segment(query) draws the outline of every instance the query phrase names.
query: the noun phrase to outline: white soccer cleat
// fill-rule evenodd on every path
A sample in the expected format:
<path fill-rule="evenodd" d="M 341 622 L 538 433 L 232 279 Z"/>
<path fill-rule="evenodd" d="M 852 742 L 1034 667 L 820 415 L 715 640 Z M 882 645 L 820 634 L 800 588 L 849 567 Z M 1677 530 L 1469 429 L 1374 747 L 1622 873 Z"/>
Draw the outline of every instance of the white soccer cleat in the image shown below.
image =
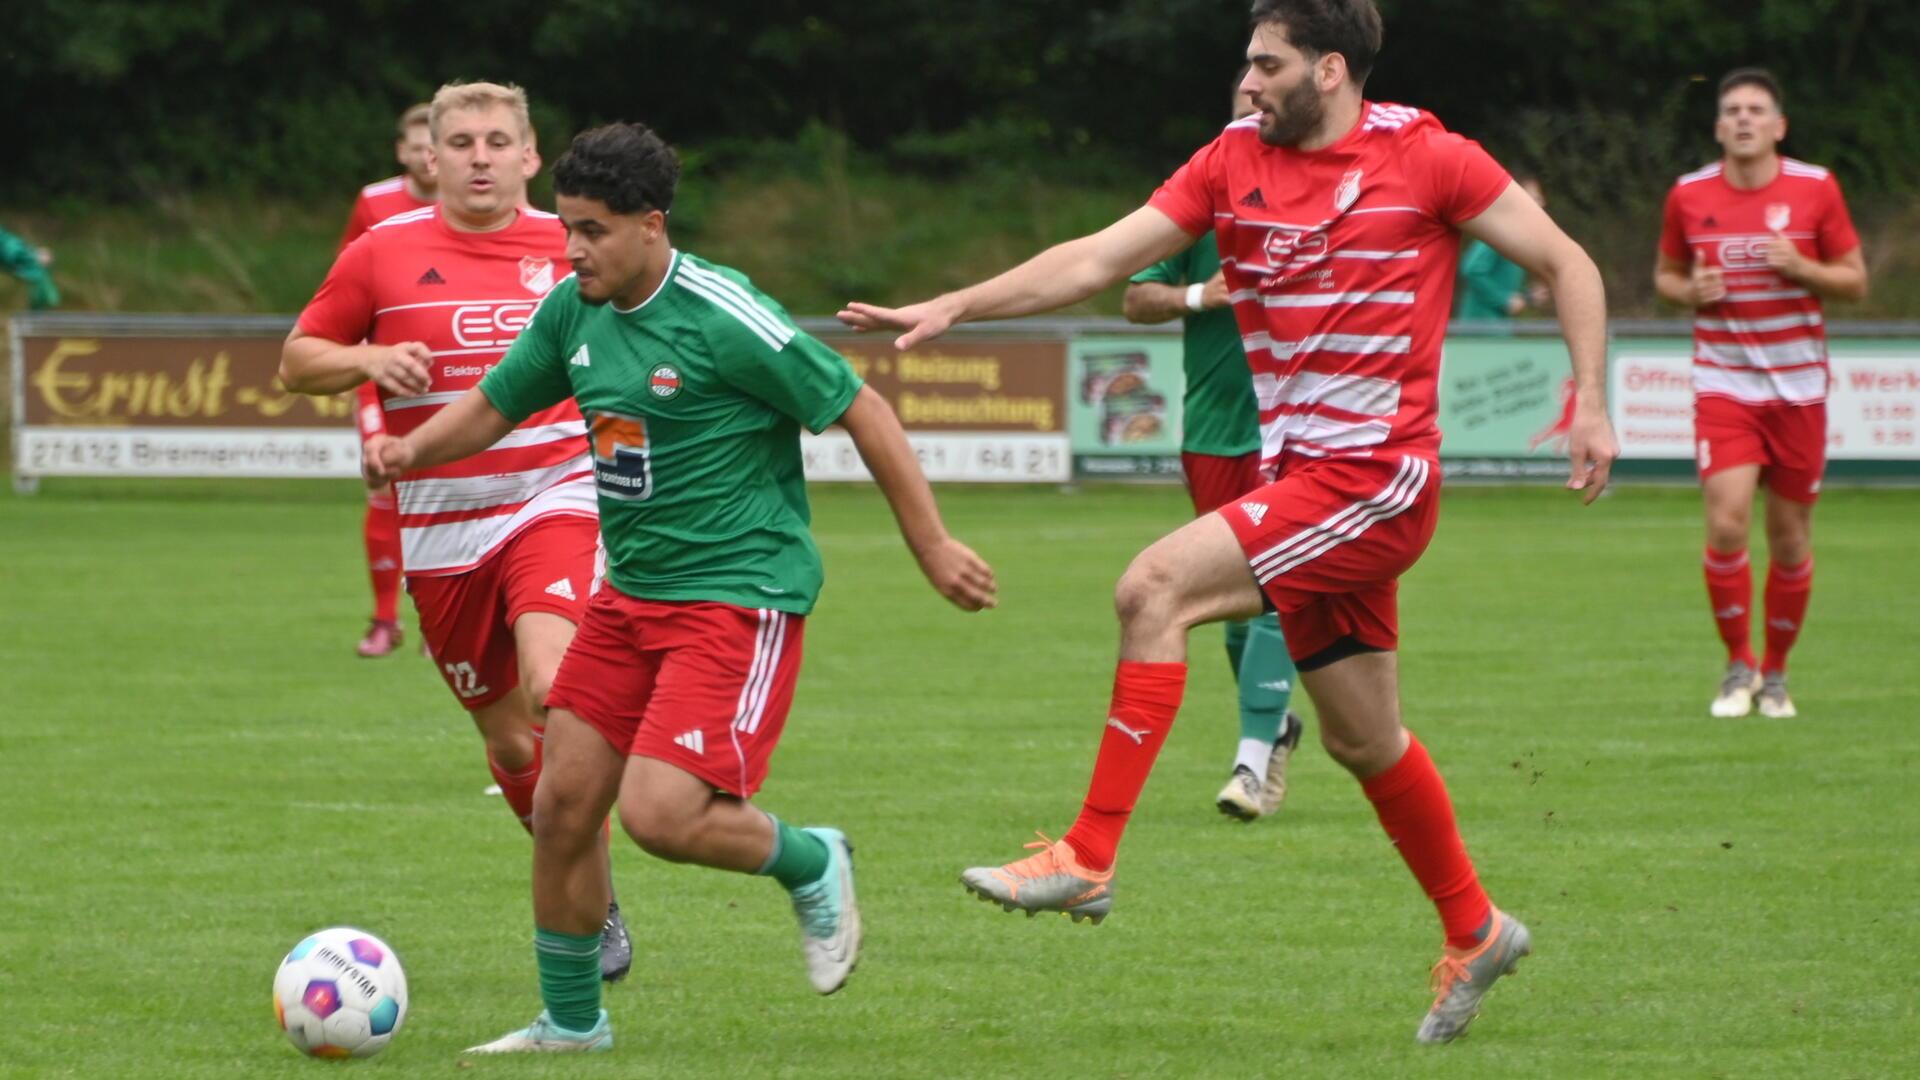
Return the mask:
<path fill-rule="evenodd" d="M 814 827 L 803 830 L 820 838 L 826 844 L 829 854 L 828 868 L 820 880 L 792 890 L 790 896 L 801 931 L 804 958 L 810 983 L 820 994 L 832 994 L 843 986 L 857 964 L 862 934 L 862 923 L 854 889 L 851 845 L 838 829 Z"/>
<path fill-rule="evenodd" d="M 1222 813 L 1241 821 L 1252 821 L 1263 815 L 1262 800 L 1263 784 L 1246 765 L 1236 765 L 1228 781 L 1216 798 L 1216 806 Z"/>
<path fill-rule="evenodd" d="M 1762 689 L 1763 681 L 1759 672 L 1743 661 L 1736 660 L 1729 663 L 1716 697 L 1710 705 L 1711 716 L 1718 718 L 1735 718 L 1747 716 L 1752 710 L 1755 696 Z"/>
<path fill-rule="evenodd" d="M 529 1026 L 487 1043 L 469 1048 L 464 1053 L 475 1054 L 542 1053 L 559 1052 L 601 1052 L 611 1050 L 613 1042 L 608 1013 L 602 1008 L 594 1027 L 586 1032 L 576 1032 L 558 1027 L 544 1010 Z"/>
<path fill-rule="evenodd" d="M 1798 712 L 1787 691 L 1785 671 L 1767 673 L 1763 675 L 1761 688 L 1756 699 L 1758 710 L 1762 716 L 1775 719 L 1795 718 Z"/>

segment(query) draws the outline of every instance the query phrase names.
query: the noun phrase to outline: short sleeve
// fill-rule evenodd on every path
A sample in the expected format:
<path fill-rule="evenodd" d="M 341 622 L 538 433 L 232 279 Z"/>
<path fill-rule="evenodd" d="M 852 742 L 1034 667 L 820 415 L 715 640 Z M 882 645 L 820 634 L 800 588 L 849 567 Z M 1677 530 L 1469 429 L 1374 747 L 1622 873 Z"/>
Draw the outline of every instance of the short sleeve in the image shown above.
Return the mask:
<path fill-rule="evenodd" d="M 1681 188 L 1676 184 L 1669 192 L 1665 202 L 1662 230 L 1659 247 L 1662 254 L 1675 261 L 1685 264 L 1692 262 L 1692 255 L 1686 234 L 1684 218 L 1681 205 Z"/>
<path fill-rule="evenodd" d="M 574 394 L 563 354 L 575 293 L 573 281 L 564 281 L 549 292 L 501 360 L 480 379 L 479 389 L 502 415 L 517 424 L 530 415 L 566 399 Z"/>
<path fill-rule="evenodd" d="M 1512 183 L 1512 177 L 1477 142 L 1436 126 L 1429 131 L 1411 136 L 1423 140 L 1417 152 L 1410 156 L 1417 166 L 1408 173 L 1421 190 L 1416 189 L 1416 195 L 1435 218 L 1449 225 L 1457 226 L 1484 213 Z"/>
<path fill-rule="evenodd" d="M 811 335 L 794 327 L 791 337 L 777 348 L 756 333 L 734 334 L 719 363 L 731 385 L 799 422 L 816 435 L 840 419 L 861 389 L 862 381 L 843 357 Z"/>
<path fill-rule="evenodd" d="M 342 344 L 354 344 L 367 339 L 376 314 L 373 297 L 373 265 L 370 236 L 362 235 L 341 252 L 318 290 L 298 318 L 297 325 L 305 334 Z"/>
<path fill-rule="evenodd" d="M 1835 259 L 1851 252 L 1860 246 L 1860 241 L 1837 178 L 1829 174 L 1824 186 L 1828 197 L 1826 206 L 1820 220 L 1818 239 L 1819 256 L 1824 261 Z"/>
<path fill-rule="evenodd" d="M 1154 283 L 1172 285 L 1186 284 L 1188 277 L 1188 264 L 1191 248 L 1138 272 L 1129 279 L 1130 283 Z"/>
<path fill-rule="evenodd" d="M 1224 134 L 1196 152 L 1186 163 L 1161 185 L 1149 199 L 1148 205 L 1166 214 L 1183 231 L 1196 236 L 1213 230 L 1216 182 L 1221 162 Z"/>

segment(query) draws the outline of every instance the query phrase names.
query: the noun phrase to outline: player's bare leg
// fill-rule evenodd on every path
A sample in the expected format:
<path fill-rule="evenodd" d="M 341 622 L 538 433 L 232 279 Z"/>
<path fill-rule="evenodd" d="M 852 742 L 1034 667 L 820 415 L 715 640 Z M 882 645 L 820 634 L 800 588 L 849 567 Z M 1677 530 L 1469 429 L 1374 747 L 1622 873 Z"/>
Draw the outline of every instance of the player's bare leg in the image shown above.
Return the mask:
<path fill-rule="evenodd" d="M 600 1006 L 599 949 L 600 931 L 610 897 L 603 825 L 618 796 L 626 758 L 592 727 L 567 710 L 553 710 L 547 718 L 545 760 L 534 801 L 533 854 L 533 897 L 536 950 L 545 1009 L 532 1025 L 468 1050 L 473 1053 L 597 1051 L 611 1048 L 612 1036 L 606 1011 Z"/>
<path fill-rule="evenodd" d="M 1112 705 L 1106 719 L 1092 783 L 1078 820 L 1058 843 L 1041 836 L 1036 855 L 1001 866 L 974 867 L 962 872 L 962 883 L 973 893 L 1008 910 L 1065 912 L 1075 919 L 1103 920 L 1111 908 L 1114 853 L 1125 825 L 1177 712 L 1185 681 L 1187 632 L 1195 625 L 1260 614 L 1263 600 L 1236 536 L 1218 514 L 1207 514 L 1154 543 L 1133 560 L 1115 588 L 1116 609 L 1121 625 L 1120 656 Z"/>
<path fill-rule="evenodd" d="M 576 628 L 572 621 L 551 612 L 531 611 L 522 614 L 513 624 L 517 657 L 531 730 L 537 736 L 544 724 L 544 703 Z M 616 983 L 628 974 L 632 966 L 632 945 L 609 877 L 607 887 L 610 899 L 602 915 L 600 964 L 602 980 Z M 539 763 L 536 759 L 533 765 L 536 778 Z M 602 828 L 603 846 L 607 831 Z"/>
<path fill-rule="evenodd" d="M 1770 563 L 1765 594 L 1765 653 L 1760 666 L 1762 682 L 1757 698 L 1758 711 L 1767 718 L 1792 718 L 1798 713 L 1787 691 L 1786 658 L 1802 627 L 1809 597 L 1813 569 L 1811 531 L 1813 505 L 1769 492 L 1766 498 L 1765 529 L 1768 541 Z"/>
<path fill-rule="evenodd" d="M 1747 550 L 1752 506 L 1760 474 L 1759 465 L 1745 464 L 1725 468 L 1702 479 L 1707 538 L 1704 566 L 1710 602 L 1718 631 L 1728 650 L 1727 666 L 1710 709 L 1711 715 L 1723 718 L 1747 716 L 1762 685 L 1759 663 L 1753 653 L 1750 638 L 1752 602 L 1752 574 Z"/>
<path fill-rule="evenodd" d="M 1432 986 L 1436 997 L 1417 1033 L 1420 1042 L 1448 1042 L 1468 1027 L 1495 978 L 1512 972 L 1519 959 L 1531 951 L 1530 935 L 1524 925 L 1490 905 L 1460 839 L 1445 786 L 1423 748 L 1401 724 L 1396 653 L 1368 650 L 1301 673 L 1302 682 L 1319 710 L 1321 742 L 1331 756 L 1358 779 L 1395 846 L 1441 914 L 1448 938 L 1442 959 L 1433 968 Z"/>
<path fill-rule="evenodd" d="M 619 796 L 620 823 L 645 851 L 665 860 L 775 877 L 788 891 L 799 923 L 810 982 L 819 993 L 832 993 L 843 985 L 857 963 L 862 927 L 852 876 L 851 847 L 839 830 L 823 828 L 794 829 L 744 800 L 714 790 L 710 783 L 668 762 L 643 756 L 629 757 Z"/>

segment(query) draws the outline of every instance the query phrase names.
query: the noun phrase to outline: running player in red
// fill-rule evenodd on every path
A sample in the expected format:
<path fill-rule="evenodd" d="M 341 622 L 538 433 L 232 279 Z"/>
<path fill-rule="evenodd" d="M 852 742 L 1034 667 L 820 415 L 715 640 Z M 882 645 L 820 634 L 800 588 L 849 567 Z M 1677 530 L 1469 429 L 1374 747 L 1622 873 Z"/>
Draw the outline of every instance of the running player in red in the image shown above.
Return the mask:
<path fill-rule="evenodd" d="M 292 390 L 318 394 L 338 393 L 369 381 L 377 384 L 391 433 L 409 433 L 467 390 L 501 357 L 565 270 L 565 232 L 556 216 L 523 206 L 528 127 L 526 96 L 516 87 L 471 83 L 443 86 L 432 102 L 431 124 L 440 203 L 382 220 L 344 250 L 282 349 L 281 379 Z M 521 823 L 531 831 L 534 792 L 541 768 L 542 702 L 588 602 L 596 571 L 597 519 L 584 421 L 570 400 L 533 413 L 469 460 L 407 473 L 394 481 L 410 592 L 435 663 L 485 741 L 489 768 Z M 603 976 L 624 976 L 632 955 L 616 904 L 606 915 Z"/>
<path fill-rule="evenodd" d="M 1593 263 L 1482 149 L 1415 108 L 1364 101 L 1361 88 L 1381 44 L 1381 20 L 1371 0 L 1257 0 L 1243 88 L 1258 112 L 1229 125 L 1137 211 L 1096 234 L 1067 242 L 990 281 L 897 311 L 853 303 L 839 315 L 858 329 L 897 328 L 905 350 L 962 321 L 1026 316 L 1076 302 L 1214 232 L 1260 405 L 1265 468 L 1274 480 L 1150 545 L 1128 568 L 1115 589 L 1122 648 L 1089 793 L 1070 831 L 1023 861 L 965 871 L 967 888 L 1006 907 L 1102 918 L 1111 907 L 1116 845 L 1182 701 L 1189 628 L 1277 608 L 1303 684 L 1317 705 L 1322 745 L 1358 779 L 1396 849 L 1440 913 L 1446 948 L 1434 971 L 1435 1000 L 1417 1032 L 1421 1042 L 1447 1042 L 1470 1022 L 1490 985 L 1531 949 L 1527 928 L 1491 904 L 1468 857 L 1441 776 L 1423 746 L 1400 724 L 1396 583 L 1429 543 L 1439 511 L 1435 388 L 1462 232 L 1481 238 L 1552 289 L 1579 387 L 1568 486 L 1596 498 L 1617 452 L 1604 401 L 1605 317 L 1602 281 Z"/>
<path fill-rule="evenodd" d="M 431 163 L 430 104 L 422 103 L 407 108 L 396 124 L 395 155 L 403 174 L 364 186 L 356 199 L 339 245 L 341 251 L 375 224 L 391 216 L 432 205 L 437 200 L 437 185 Z M 398 598 L 403 572 L 402 554 L 397 505 L 390 484 L 368 485 L 363 535 L 374 599 L 374 612 L 368 628 L 355 651 L 364 658 L 391 654 L 403 640 L 398 620 Z M 384 429 L 384 417 L 375 383 L 368 381 L 356 388 L 356 418 L 363 444 Z"/>
<path fill-rule="evenodd" d="M 548 295 L 508 354 L 479 384 L 411 434 L 370 445 L 370 467 L 384 474 L 461 459 L 512 429 L 517 419 L 573 398 L 591 419 L 593 480 L 597 488 L 609 571 L 552 687 L 549 766 L 537 795 L 534 874 L 535 950 L 544 1010 L 532 1024 L 469 1051 L 479 1054 L 610 1050 L 614 1035 L 593 970 L 606 856 L 596 837 L 610 807 L 639 846 L 663 859 L 773 878 L 787 890 L 799 923 L 810 982 L 823 995 L 841 988 L 857 962 L 861 928 L 848 839 L 836 828 L 797 828 L 773 818 L 751 802 L 765 776 L 794 694 L 807 619 L 823 583 L 823 566 L 809 530 L 799 431 L 845 427 L 896 516 L 904 538 L 931 585 L 965 611 L 993 605 L 991 568 L 947 533 L 917 460 L 891 408 L 835 353 L 793 325 L 783 309 L 738 273 L 673 248 L 667 226 L 680 169 L 672 149 L 643 124 L 611 124 L 580 134 L 556 166 L 554 179 L 574 271 Z"/>
<path fill-rule="evenodd" d="M 1712 612 L 1729 659 L 1710 713 L 1716 717 L 1745 717 L 1756 705 L 1767 718 L 1790 718 L 1797 714 L 1787 689 L 1786 660 L 1804 622 L 1812 581 L 1811 517 L 1824 471 L 1829 373 L 1822 300 L 1864 298 L 1869 282 L 1860 244 L 1838 183 L 1827 169 L 1779 155 L 1787 124 L 1778 83 L 1765 70 L 1743 67 L 1720 81 L 1715 136 L 1723 149 L 1723 160 L 1680 177 L 1668 196 L 1654 275 L 1661 297 L 1694 310 L 1695 449 L 1706 509 L 1704 572 Z M 1770 562 L 1765 592 L 1765 654 L 1756 661 L 1749 636 L 1753 586 L 1747 548 L 1753 499 L 1762 478 L 1768 487 L 1765 523 Z"/>

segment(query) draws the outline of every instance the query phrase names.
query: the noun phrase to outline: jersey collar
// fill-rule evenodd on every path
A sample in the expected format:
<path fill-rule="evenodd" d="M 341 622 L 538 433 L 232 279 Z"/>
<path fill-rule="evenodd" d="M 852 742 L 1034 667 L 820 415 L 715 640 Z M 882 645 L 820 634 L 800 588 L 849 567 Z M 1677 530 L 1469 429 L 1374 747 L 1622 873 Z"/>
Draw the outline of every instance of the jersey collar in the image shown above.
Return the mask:
<path fill-rule="evenodd" d="M 610 305 L 615 312 L 622 315 L 631 315 L 643 311 L 658 297 L 675 275 L 680 264 L 681 254 L 675 249 L 670 249 L 670 258 L 669 267 L 654 291 L 645 299 L 633 307 L 624 309 L 614 305 Z"/>

